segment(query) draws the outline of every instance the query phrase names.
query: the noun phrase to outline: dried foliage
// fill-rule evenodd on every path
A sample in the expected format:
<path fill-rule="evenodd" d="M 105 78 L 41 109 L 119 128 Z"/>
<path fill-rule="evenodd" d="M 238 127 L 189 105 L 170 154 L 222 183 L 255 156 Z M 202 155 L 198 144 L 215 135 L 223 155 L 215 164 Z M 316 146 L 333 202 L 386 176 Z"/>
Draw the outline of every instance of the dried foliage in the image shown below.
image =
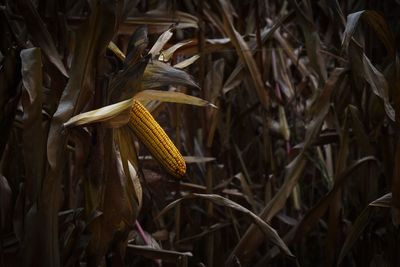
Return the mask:
<path fill-rule="evenodd" d="M 398 1 L 324 0 L 319 1 L 301 0 L 210 1 L 198 0 L 163 1 L 125 0 L 55 1 L 35 0 L 1 0 L 0 8 L 0 228 L 0 266 L 347 266 L 400 266 L 400 231 L 400 57 L 400 5 Z M 187 174 L 179 180 L 168 174 L 156 160 L 167 162 L 166 153 L 153 158 L 137 137 L 137 125 L 129 116 L 133 101 L 140 101 L 163 127 L 186 160 Z"/>

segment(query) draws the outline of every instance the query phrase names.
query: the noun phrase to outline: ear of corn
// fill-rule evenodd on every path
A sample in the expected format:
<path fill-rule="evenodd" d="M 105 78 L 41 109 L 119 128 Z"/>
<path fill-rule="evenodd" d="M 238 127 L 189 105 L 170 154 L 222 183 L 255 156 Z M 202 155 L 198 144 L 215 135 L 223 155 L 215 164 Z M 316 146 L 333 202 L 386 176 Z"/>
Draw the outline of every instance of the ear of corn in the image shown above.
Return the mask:
<path fill-rule="evenodd" d="M 144 144 L 155 159 L 163 166 L 165 170 L 176 178 L 180 178 L 184 176 L 186 172 L 186 165 L 184 160 L 178 149 L 175 146 L 165 132 L 143 105 L 138 100 L 133 100 L 133 102 L 130 114 L 130 121 L 133 125 L 132 129 L 140 141 Z"/>

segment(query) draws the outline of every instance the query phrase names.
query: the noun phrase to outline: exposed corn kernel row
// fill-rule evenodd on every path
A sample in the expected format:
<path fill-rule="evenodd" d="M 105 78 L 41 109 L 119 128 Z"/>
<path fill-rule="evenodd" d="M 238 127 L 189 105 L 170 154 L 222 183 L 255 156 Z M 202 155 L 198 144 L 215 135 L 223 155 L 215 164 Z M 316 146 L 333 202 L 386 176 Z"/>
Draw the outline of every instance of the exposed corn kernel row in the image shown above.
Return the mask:
<path fill-rule="evenodd" d="M 139 101 L 133 99 L 133 102 L 130 114 L 130 121 L 135 125 L 132 128 L 135 134 L 138 138 L 147 148 L 152 155 L 164 168 L 167 172 L 176 177 L 180 178 L 184 176 L 186 171 L 186 165 L 184 160 L 179 151 L 172 142 L 165 132 L 155 120 L 151 114 L 147 110 Z"/>

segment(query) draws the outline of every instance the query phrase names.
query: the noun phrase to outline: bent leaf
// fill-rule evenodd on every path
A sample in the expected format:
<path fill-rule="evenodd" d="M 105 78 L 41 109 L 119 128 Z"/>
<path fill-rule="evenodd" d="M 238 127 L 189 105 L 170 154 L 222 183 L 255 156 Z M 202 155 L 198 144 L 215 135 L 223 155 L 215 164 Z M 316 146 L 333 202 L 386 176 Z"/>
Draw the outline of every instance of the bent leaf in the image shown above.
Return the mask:
<path fill-rule="evenodd" d="M 185 68 L 192 64 L 198 59 L 201 57 L 199 55 L 195 55 L 191 57 L 178 63 L 175 66 L 174 64 L 174 68 L 181 69 Z"/>
<path fill-rule="evenodd" d="M 241 212 L 250 217 L 253 221 L 268 238 L 271 242 L 279 247 L 286 255 L 290 257 L 294 257 L 284 242 L 273 228 L 252 212 L 244 207 L 233 201 L 218 195 L 214 194 L 201 194 L 193 193 L 177 200 L 176 200 L 168 205 L 162 210 L 158 216 L 159 217 L 161 216 L 181 202 L 186 199 L 191 199 L 196 198 L 205 199 L 214 203 L 218 205 L 227 207 Z"/>
<path fill-rule="evenodd" d="M 393 121 L 395 121 L 395 112 L 391 104 L 389 99 L 388 86 L 387 82 L 383 74 L 373 65 L 369 59 L 365 54 L 361 46 L 356 43 L 357 42 L 352 41 L 349 46 L 349 56 L 351 64 L 352 69 L 355 74 L 365 79 L 370 86 L 374 94 L 381 98 L 383 100 L 386 114 Z"/>
<path fill-rule="evenodd" d="M 138 93 L 134 96 L 134 98 L 141 101 L 146 100 L 156 100 L 164 102 L 180 103 L 184 104 L 188 104 L 198 106 L 210 106 L 216 108 L 218 108 L 216 106 L 211 103 L 207 101 L 197 97 L 184 94 L 185 93 L 170 91 L 148 90 L 145 90 Z"/>
<path fill-rule="evenodd" d="M 250 49 L 248 45 L 238 31 L 235 29 L 230 13 L 228 12 L 229 8 L 228 2 L 225 0 L 219 0 L 220 10 L 222 14 L 224 22 L 225 28 L 231 40 L 242 63 L 246 65 L 251 76 L 254 87 L 258 96 L 259 100 L 264 107 L 267 107 L 269 104 L 269 97 L 267 92 L 265 86 L 262 76 Z"/>
<path fill-rule="evenodd" d="M 65 77 L 70 78 L 58 52 L 55 44 L 45 24 L 41 18 L 39 14 L 31 0 L 20 1 L 20 0 L 16 2 L 19 9 L 22 14 L 30 35 L 31 34 L 34 41 L 42 50 L 48 58 L 54 65 Z"/>
<path fill-rule="evenodd" d="M 345 31 L 343 35 L 342 45 L 342 49 L 347 49 L 351 40 L 351 39 L 354 34 L 361 19 L 369 24 L 378 36 L 388 51 L 391 56 L 395 53 L 395 49 L 394 44 L 395 44 L 393 35 L 388 26 L 384 18 L 380 14 L 375 11 L 371 10 L 362 10 L 348 15 L 347 20 Z"/>
<path fill-rule="evenodd" d="M 369 222 L 373 215 L 374 208 L 378 207 L 382 207 L 387 208 L 391 207 L 392 195 L 393 194 L 389 193 L 375 200 L 368 205 L 361 213 L 357 218 L 352 226 L 346 239 L 340 252 L 338 263 L 338 267 L 340 264 L 351 249 L 354 244 L 359 238 L 365 228 Z"/>

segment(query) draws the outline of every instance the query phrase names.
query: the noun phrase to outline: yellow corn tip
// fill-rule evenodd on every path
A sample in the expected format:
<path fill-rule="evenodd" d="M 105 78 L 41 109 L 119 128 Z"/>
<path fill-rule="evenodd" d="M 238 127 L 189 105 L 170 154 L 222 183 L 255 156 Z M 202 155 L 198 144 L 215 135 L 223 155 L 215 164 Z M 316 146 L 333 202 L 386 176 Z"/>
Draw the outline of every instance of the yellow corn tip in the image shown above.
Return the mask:
<path fill-rule="evenodd" d="M 175 146 L 165 132 L 143 105 L 138 100 L 133 100 L 133 102 L 130 114 L 130 120 L 134 126 L 132 128 L 135 134 L 138 138 L 146 147 L 152 155 L 164 168 L 167 172 L 176 177 L 180 178 L 184 176 L 186 172 L 186 165 L 184 160 L 178 149 Z"/>

